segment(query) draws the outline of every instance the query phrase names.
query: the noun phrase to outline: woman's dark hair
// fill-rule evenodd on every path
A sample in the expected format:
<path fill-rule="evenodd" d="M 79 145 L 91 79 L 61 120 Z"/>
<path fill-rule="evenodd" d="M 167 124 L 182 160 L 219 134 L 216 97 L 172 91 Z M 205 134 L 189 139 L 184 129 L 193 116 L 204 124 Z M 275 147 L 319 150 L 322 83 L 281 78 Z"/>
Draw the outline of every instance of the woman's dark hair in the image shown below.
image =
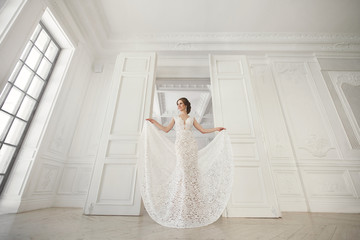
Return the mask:
<path fill-rule="evenodd" d="M 189 114 L 191 110 L 191 104 L 187 98 L 183 97 L 179 99 L 178 99 L 176 103 L 177 104 L 180 99 L 184 104 L 186 107 L 187 114 Z"/>

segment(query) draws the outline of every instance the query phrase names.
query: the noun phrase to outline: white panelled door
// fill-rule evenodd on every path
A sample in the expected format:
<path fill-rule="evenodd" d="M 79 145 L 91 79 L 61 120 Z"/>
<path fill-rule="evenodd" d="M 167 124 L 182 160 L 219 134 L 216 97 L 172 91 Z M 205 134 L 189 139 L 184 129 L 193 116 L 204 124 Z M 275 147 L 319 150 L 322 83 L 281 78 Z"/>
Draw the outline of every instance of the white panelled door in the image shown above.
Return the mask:
<path fill-rule="evenodd" d="M 231 217 L 280 217 L 280 213 L 276 197 L 275 190 L 269 166 L 268 157 L 264 143 L 262 130 L 258 114 L 256 108 L 255 99 L 251 84 L 247 62 L 245 56 L 231 55 L 210 55 L 210 65 L 213 102 L 214 120 L 215 126 L 222 126 L 226 127 L 231 139 L 234 157 L 234 182 L 232 194 L 227 209 L 224 215 Z"/>
<path fill-rule="evenodd" d="M 136 166 L 138 155 L 138 139 L 140 135 L 145 118 L 150 116 L 154 89 L 155 77 L 156 56 L 155 53 L 127 53 L 118 55 L 117 59 L 111 85 L 108 105 L 100 142 L 88 195 L 84 211 L 85 214 L 96 215 L 140 215 L 141 199 L 140 192 L 136 180 L 137 171 Z"/>

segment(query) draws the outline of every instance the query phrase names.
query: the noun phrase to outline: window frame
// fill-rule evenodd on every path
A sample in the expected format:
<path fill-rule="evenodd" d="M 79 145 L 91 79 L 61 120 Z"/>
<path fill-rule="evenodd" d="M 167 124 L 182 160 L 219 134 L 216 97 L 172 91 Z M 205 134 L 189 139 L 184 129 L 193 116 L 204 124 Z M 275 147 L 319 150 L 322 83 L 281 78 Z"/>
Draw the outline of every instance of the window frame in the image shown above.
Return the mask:
<path fill-rule="evenodd" d="M 45 91 L 62 49 L 59 44 L 48 30 L 41 20 L 36 27 L 31 37 L 27 42 L 25 47 L 14 68 L 13 72 L 7 81 L 0 97 L 0 110 L 12 118 L 8 123 L 4 130 L 5 134 L 1 133 L 0 144 L 0 149 L 4 146 L 16 147 L 5 171 L 0 173 L 0 195 L 1 195 L 9 178 L 12 169 L 15 163 L 20 150 L 31 124 Z M 16 145 L 5 142 L 6 138 L 10 131 L 15 119 L 25 122 L 25 126 L 22 134 Z M 16 111 L 12 113 L 6 111 L 2 109 L 5 102 L 10 93 L 13 88 L 15 88 L 23 94 L 22 98 L 19 102 Z M 15 85 L 18 76 L 23 67 L 29 68 L 27 69 L 31 71 L 31 79 L 24 90 Z M 35 103 L 31 112 L 28 116 L 28 120 L 21 118 L 17 115 L 26 97 L 30 97 Z M 32 48 L 36 47 L 41 55 L 40 61 L 39 59 L 35 70 L 28 66 L 26 62 L 30 54 Z M 36 76 L 43 81 L 42 89 L 36 98 L 27 93 Z M 50 39 L 44 50 L 39 49 L 35 44 L 40 35 L 43 29 Z M 45 79 L 39 75 L 39 68 L 43 59 L 46 59 L 51 65 L 51 66 Z M 57 52 L 53 60 L 50 59 L 45 55 L 49 47 L 53 43 L 57 48 Z M 34 33 L 37 36 L 32 40 Z M 38 29 L 40 25 L 40 30 L 36 32 Z"/>

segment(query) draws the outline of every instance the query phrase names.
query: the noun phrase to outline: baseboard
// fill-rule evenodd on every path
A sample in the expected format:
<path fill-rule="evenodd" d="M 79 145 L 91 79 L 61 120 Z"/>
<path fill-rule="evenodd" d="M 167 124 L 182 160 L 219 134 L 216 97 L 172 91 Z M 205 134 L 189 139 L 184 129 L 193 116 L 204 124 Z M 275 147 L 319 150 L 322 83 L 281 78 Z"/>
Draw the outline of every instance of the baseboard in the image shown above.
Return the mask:
<path fill-rule="evenodd" d="M 18 212 L 21 201 L 21 199 L 19 198 L 1 198 L 0 201 L 0 215 L 7 214 L 16 213 Z"/>
<path fill-rule="evenodd" d="M 313 212 L 319 212 L 338 213 L 360 213 L 360 200 L 352 202 L 310 202 L 310 211 Z"/>
<path fill-rule="evenodd" d="M 18 213 L 36 210 L 41 209 L 52 207 L 54 199 L 52 196 L 44 196 L 44 197 L 33 199 L 23 199 L 20 205 Z"/>
<path fill-rule="evenodd" d="M 84 208 L 86 199 L 86 197 L 85 195 L 79 196 L 71 196 L 73 195 L 65 196 L 60 196 L 58 195 L 55 200 L 53 206 L 54 207 L 67 207 L 80 208 Z"/>
<path fill-rule="evenodd" d="M 25 199 L 21 201 L 14 199 L 0 199 L 0 214 L 18 213 L 30 211 L 47 208 L 54 207 L 64 207 L 83 208 L 86 200 L 86 196 L 57 196 L 54 200 L 54 196 L 43 196 L 40 198 Z"/>
<path fill-rule="evenodd" d="M 303 201 L 280 201 L 279 203 L 280 207 L 280 211 L 285 212 L 308 212 L 308 209 L 305 202 Z"/>

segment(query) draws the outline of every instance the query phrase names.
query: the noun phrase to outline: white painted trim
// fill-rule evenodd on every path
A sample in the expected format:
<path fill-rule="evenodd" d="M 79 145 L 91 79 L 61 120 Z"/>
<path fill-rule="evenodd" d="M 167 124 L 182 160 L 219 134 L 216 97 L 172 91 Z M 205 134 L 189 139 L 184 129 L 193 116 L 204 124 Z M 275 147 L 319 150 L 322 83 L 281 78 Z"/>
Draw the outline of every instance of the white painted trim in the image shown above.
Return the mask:
<path fill-rule="evenodd" d="M 66 196 L 57 196 L 54 203 L 53 203 L 52 207 L 66 207 L 83 208 L 85 205 L 85 203 L 87 195 L 85 194 L 86 195 L 74 196 L 76 195 Z"/>
<path fill-rule="evenodd" d="M 283 200 L 280 198 L 279 197 L 280 208 L 281 212 L 308 212 L 307 209 L 305 200 L 303 201 L 299 201 Z"/>
<path fill-rule="evenodd" d="M 1 199 L 0 204 L 0 215 L 5 214 L 13 213 L 17 213 L 21 202 L 21 198 L 18 196 L 14 197 L 11 197 L 3 199 Z"/>
<path fill-rule="evenodd" d="M 312 201 L 311 200 L 310 205 L 311 212 L 322 212 L 341 213 L 359 213 L 360 211 L 360 203 L 359 201 L 345 202 L 347 201 L 341 202 L 328 202 L 320 201 L 318 202 Z"/>
<path fill-rule="evenodd" d="M 34 210 L 42 209 L 52 207 L 54 198 L 53 196 L 45 196 L 42 198 L 30 199 L 26 199 L 22 200 L 21 205 L 19 208 L 18 213 L 23 212 Z"/>
<path fill-rule="evenodd" d="M 301 32 L 203 32 L 199 33 L 183 32 L 173 32 L 169 33 L 154 33 L 132 34 L 109 35 L 108 41 L 115 41 L 116 38 L 118 42 L 126 43 L 137 42 L 190 42 L 198 42 L 204 43 L 209 42 L 213 43 L 224 42 L 265 42 L 288 43 L 324 43 L 341 42 L 345 40 L 355 43 L 360 43 L 360 35 L 356 33 L 335 33 L 319 32 L 315 33 Z"/>
<path fill-rule="evenodd" d="M 8 0 L 0 10 L 0 43 L 3 41 L 7 34 L 17 17 L 20 13 L 27 1 L 28 0 L 18 0 L 12 1 Z"/>

